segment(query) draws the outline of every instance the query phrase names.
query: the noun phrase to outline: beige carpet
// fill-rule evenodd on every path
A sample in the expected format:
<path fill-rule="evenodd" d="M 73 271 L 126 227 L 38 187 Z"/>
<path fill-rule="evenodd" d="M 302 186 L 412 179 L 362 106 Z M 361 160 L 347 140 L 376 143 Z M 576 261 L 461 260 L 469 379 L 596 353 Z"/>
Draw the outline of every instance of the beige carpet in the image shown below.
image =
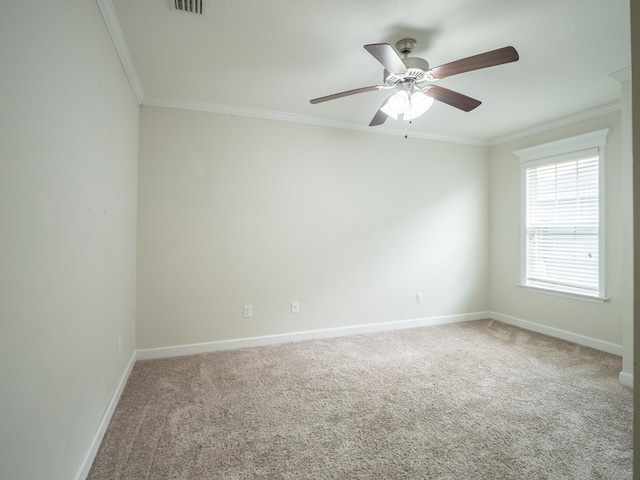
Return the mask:
<path fill-rule="evenodd" d="M 618 384 L 621 358 L 493 321 L 474 322 L 286 344 L 159 360 L 137 362 L 108 429 L 89 476 L 89 480 L 108 479 L 475 479 L 630 479 L 632 475 L 632 391 Z"/>

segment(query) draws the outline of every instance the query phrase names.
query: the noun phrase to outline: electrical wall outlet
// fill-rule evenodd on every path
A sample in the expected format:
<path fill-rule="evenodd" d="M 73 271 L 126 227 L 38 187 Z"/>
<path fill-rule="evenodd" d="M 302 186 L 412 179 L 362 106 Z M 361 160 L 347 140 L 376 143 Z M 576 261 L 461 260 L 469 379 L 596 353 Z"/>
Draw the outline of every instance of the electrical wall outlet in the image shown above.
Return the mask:
<path fill-rule="evenodd" d="M 423 293 L 421 292 L 417 292 L 416 295 L 416 303 L 423 303 Z"/>
<path fill-rule="evenodd" d="M 300 310 L 299 301 L 292 301 L 291 304 L 291 312 L 292 314 L 296 314 L 299 313 Z"/>
<path fill-rule="evenodd" d="M 243 308 L 243 316 L 244 318 L 248 318 L 252 317 L 252 305 L 244 305 Z"/>

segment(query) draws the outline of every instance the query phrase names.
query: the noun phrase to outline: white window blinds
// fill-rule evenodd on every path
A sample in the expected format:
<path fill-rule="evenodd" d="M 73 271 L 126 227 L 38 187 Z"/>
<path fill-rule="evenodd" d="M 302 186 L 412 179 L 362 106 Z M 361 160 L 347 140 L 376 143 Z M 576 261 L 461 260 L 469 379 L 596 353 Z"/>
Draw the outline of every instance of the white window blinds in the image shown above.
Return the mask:
<path fill-rule="evenodd" d="M 526 284 L 542 284 L 589 292 L 598 295 L 600 287 L 600 231 L 599 152 L 598 147 L 545 159 L 526 166 L 525 174 L 525 186 Z"/>

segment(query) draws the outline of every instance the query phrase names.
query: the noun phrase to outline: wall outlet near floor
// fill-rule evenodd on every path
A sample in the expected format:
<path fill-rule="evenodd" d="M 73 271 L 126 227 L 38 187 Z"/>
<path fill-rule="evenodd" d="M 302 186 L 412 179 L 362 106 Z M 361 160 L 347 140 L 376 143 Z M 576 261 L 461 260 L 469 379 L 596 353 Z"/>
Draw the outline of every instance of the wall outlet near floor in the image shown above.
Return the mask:
<path fill-rule="evenodd" d="M 248 318 L 252 317 L 252 305 L 244 305 L 243 308 L 243 316 L 244 318 Z"/>
<path fill-rule="evenodd" d="M 291 312 L 292 314 L 296 314 L 299 313 L 300 310 L 299 301 L 292 301 L 291 304 Z"/>
<path fill-rule="evenodd" d="M 416 303 L 423 303 L 423 293 L 421 292 L 417 292 L 415 297 L 416 299 Z"/>

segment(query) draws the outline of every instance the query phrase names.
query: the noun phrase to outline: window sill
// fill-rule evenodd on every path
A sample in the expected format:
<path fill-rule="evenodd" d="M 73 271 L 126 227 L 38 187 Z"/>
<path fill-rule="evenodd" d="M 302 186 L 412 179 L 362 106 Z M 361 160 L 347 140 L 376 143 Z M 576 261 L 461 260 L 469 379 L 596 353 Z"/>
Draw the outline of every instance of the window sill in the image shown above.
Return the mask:
<path fill-rule="evenodd" d="M 611 297 L 604 297 L 575 291 L 561 290 L 549 287 L 539 285 L 523 284 L 516 284 L 519 288 L 530 291 L 569 298 L 577 299 L 601 304 L 609 301 Z"/>

